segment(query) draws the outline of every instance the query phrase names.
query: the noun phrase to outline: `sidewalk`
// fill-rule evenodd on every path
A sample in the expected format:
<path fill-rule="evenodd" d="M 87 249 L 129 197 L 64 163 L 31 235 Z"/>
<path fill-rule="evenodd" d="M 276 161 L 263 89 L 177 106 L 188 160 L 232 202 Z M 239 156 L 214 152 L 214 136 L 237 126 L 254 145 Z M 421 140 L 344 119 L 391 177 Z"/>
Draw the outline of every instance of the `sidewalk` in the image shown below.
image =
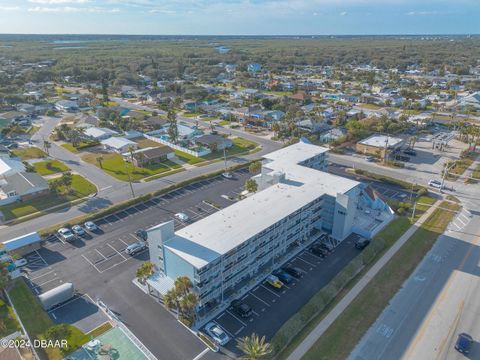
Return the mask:
<path fill-rule="evenodd" d="M 427 210 L 395 243 L 370 269 L 355 285 L 337 304 L 323 319 L 287 358 L 287 360 L 296 360 L 301 359 L 337 318 L 350 304 L 368 284 L 370 281 L 397 252 L 415 232 L 428 218 L 431 214 L 439 205 L 440 201 L 437 201 L 434 206 Z"/>

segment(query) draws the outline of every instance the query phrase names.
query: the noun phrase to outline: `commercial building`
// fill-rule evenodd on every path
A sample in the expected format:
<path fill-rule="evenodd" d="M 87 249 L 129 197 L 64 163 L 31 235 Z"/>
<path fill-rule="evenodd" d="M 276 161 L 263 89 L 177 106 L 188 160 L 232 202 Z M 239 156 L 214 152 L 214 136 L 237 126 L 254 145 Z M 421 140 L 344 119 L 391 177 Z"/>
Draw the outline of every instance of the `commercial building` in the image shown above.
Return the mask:
<path fill-rule="evenodd" d="M 388 149 L 388 152 L 394 151 L 402 147 L 404 143 L 404 139 L 383 135 L 375 134 L 356 143 L 356 151 L 365 154 L 379 156 L 383 159 L 385 156 L 385 150 Z"/>
<path fill-rule="evenodd" d="M 361 183 L 325 172 L 327 149 L 302 142 L 290 146 L 266 155 L 263 160 L 261 173 L 252 178 L 258 183 L 258 192 L 230 206 L 175 232 L 173 220 L 147 229 L 150 257 L 158 271 L 147 283 L 161 296 L 173 286 L 174 279 L 180 276 L 189 276 L 199 297 L 198 317 L 202 322 L 226 307 L 232 300 L 240 297 L 261 281 L 273 270 L 277 268 L 325 234 L 330 235 L 339 243 L 354 232 L 370 238 L 393 218 L 393 211 L 380 199 L 372 196 Z"/>

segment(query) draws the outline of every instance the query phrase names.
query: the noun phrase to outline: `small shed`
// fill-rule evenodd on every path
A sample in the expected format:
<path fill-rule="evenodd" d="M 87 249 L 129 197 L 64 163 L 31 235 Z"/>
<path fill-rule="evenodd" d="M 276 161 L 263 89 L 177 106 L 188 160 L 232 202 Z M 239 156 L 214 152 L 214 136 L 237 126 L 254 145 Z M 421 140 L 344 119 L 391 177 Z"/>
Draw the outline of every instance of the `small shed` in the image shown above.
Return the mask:
<path fill-rule="evenodd" d="M 10 240 L 8 240 L 3 242 L 4 249 L 9 253 L 13 253 L 22 256 L 40 248 L 41 237 L 37 232 L 33 232 Z"/>

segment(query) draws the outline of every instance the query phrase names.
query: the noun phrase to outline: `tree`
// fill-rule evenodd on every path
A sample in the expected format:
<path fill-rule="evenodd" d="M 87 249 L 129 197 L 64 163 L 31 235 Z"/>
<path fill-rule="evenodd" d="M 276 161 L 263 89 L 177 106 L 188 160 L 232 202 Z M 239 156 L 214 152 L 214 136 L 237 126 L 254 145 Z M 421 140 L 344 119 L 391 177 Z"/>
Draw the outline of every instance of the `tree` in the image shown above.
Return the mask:
<path fill-rule="evenodd" d="M 192 284 L 191 280 L 186 276 L 181 276 L 175 279 L 175 289 L 178 294 L 182 296 L 184 296 L 189 293 L 193 285 Z"/>
<path fill-rule="evenodd" d="M 129 151 L 132 166 L 133 166 L 134 160 L 134 150 L 135 150 L 132 145 L 129 145 L 128 148 L 128 153 Z"/>
<path fill-rule="evenodd" d="M 256 173 L 260 171 L 262 166 L 260 161 L 255 161 L 249 165 L 249 172 L 252 173 Z"/>
<path fill-rule="evenodd" d="M 104 157 L 100 155 L 101 156 L 96 157 L 96 160 L 99 165 L 100 168 L 103 169 L 103 163 Z"/>
<path fill-rule="evenodd" d="M 278 122 L 274 122 L 272 125 L 272 131 L 274 132 L 274 136 L 276 136 L 277 137 L 281 129 L 281 127 L 279 123 Z"/>
<path fill-rule="evenodd" d="M 177 144 L 179 134 L 178 133 L 178 129 L 176 115 L 175 111 L 171 110 L 169 110 L 167 115 L 167 119 L 169 124 L 168 131 L 168 135 L 173 143 Z"/>
<path fill-rule="evenodd" d="M 49 152 L 50 147 L 51 149 L 51 143 L 48 141 L 44 140 L 43 143 L 44 151 L 48 154 L 46 155 L 50 155 Z"/>
<path fill-rule="evenodd" d="M 59 180 L 58 179 L 54 179 L 50 181 L 49 182 L 49 190 L 53 193 L 57 193 L 61 185 Z"/>
<path fill-rule="evenodd" d="M 145 284 L 145 281 L 153 274 L 154 270 L 154 264 L 149 261 L 142 263 L 142 265 L 137 269 L 136 276 L 137 278 L 140 283 Z"/>
<path fill-rule="evenodd" d="M 180 301 L 180 306 L 182 314 L 193 322 L 195 318 L 195 307 L 197 306 L 198 302 L 198 297 L 195 293 L 189 292 L 182 297 Z"/>
<path fill-rule="evenodd" d="M 163 300 L 165 307 L 170 310 L 178 310 L 180 309 L 179 302 L 179 298 L 178 294 L 175 289 L 175 288 L 168 290 L 166 294 L 164 295 Z M 177 315 L 178 317 L 178 313 L 177 311 Z"/>
<path fill-rule="evenodd" d="M 70 190 L 71 184 L 72 186 L 73 177 L 71 173 L 72 172 L 64 172 L 60 180 L 63 185 L 64 185 L 66 190 Z"/>
<path fill-rule="evenodd" d="M 249 192 L 253 193 L 257 191 L 258 190 L 258 186 L 257 182 L 253 179 L 248 179 L 245 183 L 245 184 L 244 188 Z"/>
<path fill-rule="evenodd" d="M 250 336 L 246 336 L 237 340 L 237 348 L 242 351 L 244 355 L 241 359 L 248 360 L 256 360 L 261 358 L 271 353 L 272 349 L 271 345 L 266 341 L 265 336 L 260 337 L 254 333 Z"/>

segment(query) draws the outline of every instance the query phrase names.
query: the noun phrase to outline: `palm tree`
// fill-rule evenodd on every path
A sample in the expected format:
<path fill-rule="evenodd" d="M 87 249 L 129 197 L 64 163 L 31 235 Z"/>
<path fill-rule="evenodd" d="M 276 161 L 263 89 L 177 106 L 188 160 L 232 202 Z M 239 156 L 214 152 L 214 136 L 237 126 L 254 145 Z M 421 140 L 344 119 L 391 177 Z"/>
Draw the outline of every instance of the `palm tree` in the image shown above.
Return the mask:
<path fill-rule="evenodd" d="M 245 356 L 241 357 L 241 359 L 248 360 L 256 360 L 261 358 L 271 353 L 272 349 L 271 345 L 266 341 L 265 336 L 260 337 L 254 333 L 250 336 L 246 336 L 237 340 L 237 348 L 243 352 Z"/>
<path fill-rule="evenodd" d="M 257 173 L 261 168 L 261 162 L 259 161 L 255 161 L 249 165 L 249 172 L 252 173 Z"/>
<path fill-rule="evenodd" d="M 136 276 L 140 283 L 144 284 L 147 278 L 148 278 L 153 274 L 154 270 L 154 264 L 149 261 L 148 261 L 144 263 L 137 269 Z"/>
<path fill-rule="evenodd" d="M 134 158 L 134 150 L 135 150 L 132 145 L 129 145 L 128 147 L 128 151 L 130 155 L 131 161 L 132 166 L 133 166 Z"/>
<path fill-rule="evenodd" d="M 167 309 L 172 310 L 178 310 L 179 308 L 179 298 L 177 293 L 175 289 L 171 289 L 164 295 L 163 300 L 164 304 Z M 178 312 L 177 315 L 178 317 Z"/>
<path fill-rule="evenodd" d="M 47 154 L 48 156 L 49 154 L 49 150 L 51 147 L 51 143 L 48 141 L 44 140 L 43 142 L 44 150 Z"/>
<path fill-rule="evenodd" d="M 180 301 L 180 307 L 182 314 L 183 314 L 193 322 L 193 321 L 195 317 L 195 308 L 198 302 L 198 297 L 195 293 L 189 292 L 189 293 L 183 296 Z"/>
<path fill-rule="evenodd" d="M 176 117 L 176 114 L 174 110 L 169 110 L 167 114 L 167 118 L 169 123 L 168 134 L 173 143 L 177 143 L 178 139 L 178 129 Z"/>
<path fill-rule="evenodd" d="M 245 183 L 245 190 L 246 190 L 251 193 L 253 193 L 257 191 L 258 190 L 258 186 L 257 182 L 253 179 L 248 179 Z"/>
<path fill-rule="evenodd" d="M 96 160 L 99 165 L 100 168 L 103 169 L 103 163 L 104 157 L 100 155 L 101 156 L 96 157 Z"/>
<path fill-rule="evenodd" d="M 178 294 L 182 296 L 186 296 L 189 292 L 193 285 L 190 279 L 186 276 L 179 276 L 175 281 L 175 289 L 177 293 Z"/>
<path fill-rule="evenodd" d="M 274 136 L 277 137 L 281 129 L 281 127 L 279 123 L 278 122 L 274 122 L 272 125 L 272 131 L 274 132 Z"/>

